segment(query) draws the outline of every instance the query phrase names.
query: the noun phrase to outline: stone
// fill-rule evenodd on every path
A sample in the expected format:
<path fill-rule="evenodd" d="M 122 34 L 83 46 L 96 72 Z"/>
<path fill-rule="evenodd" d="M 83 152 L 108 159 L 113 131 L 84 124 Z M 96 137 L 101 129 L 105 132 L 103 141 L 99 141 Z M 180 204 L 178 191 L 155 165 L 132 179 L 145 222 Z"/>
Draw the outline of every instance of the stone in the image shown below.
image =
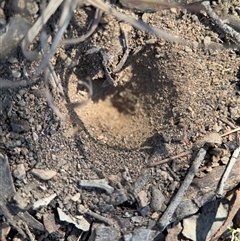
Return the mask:
<path fill-rule="evenodd" d="M 58 214 L 60 221 L 63 221 L 69 223 L 74 224 L 76 228 L 77 228 L 84 231 L 88 231 L 90 227 L 90 225 L 88 221 L 81 215 L 77 216 L 77 218 L 75 218 L 69 215 L 65 214 L 62 210 L 63 209 L 57 208 Z"/>
<path fill-rule="evenodd" d="M 118 189 L 114 191 L 111 195 L 111 201 L 110 201 L 112 205 L 116 206 L 121 204 L 128 200 L 128 197 L 126 191 L 123 189 Z"/>
<path fill-rule="evenodd" d="M 141 208 L 147 206 L 148 204 L 148 200 L 147 193 L 145 191 L 141 191 L 137 194 L 137 198 L 139 205 Z"/>
<path fill-rule="evenodd" d="M 152 190 L 151 191 L 152 195 L 150 205 L 152 211 L 155 212 L 161 210 L 161 208 L 165 200 L 165 198 L 161 191 L 159 189 L 152 187 Z"/>
<path fill-rule="evenodd" d="M 211 38 L 208 36 L 206 36 L 203 41 L 205 46 L 206 46 L 210 45 L 211 41 Z"/>
<path fill-rule="evenodd" d="M 214 201 L 208 203 L 203 206 L 201 214 L 194 215 L 190 217 L 183 220 L 183 229 L 182 234 L 187 238 L 193 241 L 202 240 L 209 240 L 217 231 L 221 226 L 226 218 L 228 214 L 227 206 L 222 203 L 222 202 L 218 200 L 214 200 Z"/>
<path fill-rule="evenodd" d="M 194 215 L 190 217 L 183 220 L 183 224 L 184 230 L 183 228 L 182 234 L 186 237 L 191 240 L 197 240 L 196 228 L 197 220 L 199 217 L 199 215 Z"/>
<path fill-rule="evenodd" d="M 118 240 L 118 238 L 119 230 L 117 228 L 113 227 L 108 227 L 103 224 L 96 224 L 92 226 L 92 233 L 90 238 L 89 239 L 89 240 L 100 241 L 113 241 Z"/>
<path fill-rule="evenodd" d="M 13 132 L 20 133 L 28 132 L 30 130 L 30 126 L 28 121 L 24 120 L 17 119 L 13 119 L 10 124 Z"/>
<path fill-rule="evenodd" d="M 109 213 L 114 211 L 114 206 L 110 204 L 101 204 L 97 207 L 99 207 L 99 211 L 102 213 Z"/>
<path fill-rule="evenodd" d="M 71 196 L 71 200 L 75 202 L 79 201 L 79 200 L 81 196 L 81 194 L 80 193 L 76 193 L 72 198 Z"/>
<path fill-rule="evenodd" d="M 11 55 L 17 48 L 21 40 L 23 39 L 27 32 L 30 28 L 31 25 L 29 23 L 26 19 L 18 17 L 13 17 L 15 18 L 11 18 L 7 26 L 7 30 L 4 34 L 0 35 L 0 44 L 1 42 L 0 51 L 0 59 L 4 59 L 11 56 Z"/>
<path fill-rule="evenodd" d="M 22 180 L 26 177 L 26 173 L 25 169 L 24 164 L 18 164 L 13 172 L 13 176 L 18 179 L 21 180 Z"/>
<path fill-rule="evenodd" d="M 46 206 L 57 196 L 56 194 L 52 194 L 51 196 L 43 198 L 35 202 L 34 202 L 33 206 L 33 210 L 36 210 L 42 207 Z"/>
<path fill-rule="evenodd" d="M 8 235 L 11 229 L 11 227 L 8 223 L 2 222 L 0 225 L 0 240 L 7 240 L 6 238 Z"/>
<path fill-rule="evenodd" d="M 12 74 L 14 78 L 20 78 L 21 77 L 21 73 L 18 71 L 12 71 Z"/>
<path fill-rule="evenodd" d="M 169 228 L 166 236 L 165 239 L 162 239 L 166 241 L 171 241 L 176 240 L 176 236 L 177 238 L 180 234 L 182 230 L 181 223 L 178 224 L 173 226 L 174 227 Z"/>
<path fill-rule="evenodd" d="M 131 241 L 140 241 L 138 240 L 150 241 L 154 240 L 154 239 L 157 235 L 157 231 L 155 231 L 150 229 L 142 228 L 138 228 L 133 231 L 133 233 Z"/>
<path fill-rule="evenodd" d="M 46 170 L 40 169 L 32 169 L 31 173 L 42 180 L 49 180 L 53 178 L 57 173 L 56 171 L 52 170 L 48 170 L 44 169 Z"/>

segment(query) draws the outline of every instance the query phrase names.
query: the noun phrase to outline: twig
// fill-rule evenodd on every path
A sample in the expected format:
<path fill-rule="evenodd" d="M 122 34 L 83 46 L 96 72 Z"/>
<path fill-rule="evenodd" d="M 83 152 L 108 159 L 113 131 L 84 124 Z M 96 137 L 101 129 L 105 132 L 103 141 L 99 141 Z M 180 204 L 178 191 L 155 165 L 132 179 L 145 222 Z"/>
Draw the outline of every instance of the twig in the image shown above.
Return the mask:
<path fill-rule="evenodd" d="M 234 165 L 238 159 L 240 151 L 240 145 L 233 153 L 233 154 L 226 168 L 219 184 L 217 189 L 216 193 L 218 196 L 222 196 L 224 188 L 225 185 L 232 169 Z"/>
<path fill-rule="evenodd" d="M 97 8 L 95 13 L 94 20 L 91 27 L 88 32 L 84 35 L 78 38 L 72 39 L 65 39 L 60 43 L 65 45 L 72 44 L 77 44 L 81 42 L 83 42 L 92 35 L 98 26 L 101 19 L 102 15 L 103 12 L 99 9 Z"/>
<path fill-rule="evenodd" d="M 237 189 L 234 196 L 233 197 L 231 201 L 233 201 L 233 203 L 227 217 L 223 223 L 217 231 L 211 238 L 209 241 L 213 241 L 218 239 L 220 237 L 230 224 L 232 220 L 238 211 L 240 206 L 240 189 Z"/>
<path fill-rule="evenodd" d="M 218 26 L 224 33 L 228 34 L 238 43 L 236 44 L 240 44 L 240 33 L 239 33 L 229 26 L 230 25 L 225 24 L 213 10 L 210 5 L 209 1 L 203 1 L 201 4 L 204 6 L 205 10 L 207 13 L 211 18 Z"/>
<path fill-rule="evenodd" d="M 46 87 L 45 90 L 46 98 L 49 105 L 57 116 L 63 121 L 70 121 L 70 120 L 69 116 L 62 114 L 58 107 L 56 105 L 53 100 L 53 97 L 50 92 L 49 88 Z"/>
<path fill-rule="evenodd" d="M 82 214 L 86 214 L 105 223 L 111 226 L 115 223 L 113 220 L 102 216 L 86 208 L 82 205 L 81 204 L 78 211 Z"/>
<path fill-rule="evenodd" d="M 121 22 L 120 24 L 120 28 L 122 32 L 123 38 L 123 45 L 124 43 L 123 49 L 125 49 L 123 56 L 118 64 L 113 71 L 113 73 L 116 73 L 120 71 L 123 67 L 126 62 L 127 59 L 129 55 L 128 37 L 127 31 L 124 29 L 124 25 L 123 27 Z"/>
<path fill-rule="evenodd" d="M 238 127 L 234 129 L 222 134 L 221 137 L 223 137 L 238 131 L 240 131 L 240 127 Z"/>
<path fill-rule="evenodd" d="M 6 203 L 1 197 L 0 200 L 0 211 L 5 217 L 10 224 L 16 229 L 19 234 L 20 234 L 25 238 L 26 238 L 26 234 L 24 232 L 18 225 L 16 221 L 15 216 L 12 215 L 8 209 L 6 205 Z"/>
<path fill-rule="evenodd" d="M 42 14 L 35 23 L 30 29 L 27 34 L 24 38 L 21 44 L 22 50 L 26 58 L 32 60 L 36 59 L 38 57 L 38 53 L 37 53 L 33 51 L 28 51 L 27 49 L 29 45 L 39 33 L 41 29 L 42 29 L 44 25 L 61 4 L 64 1 L 62 0 L 56 0 L 54 1 L 50 1 L 48 5 L 44 11 L 43 10 Z"/>
<path fill-rule="evenodd" d="M 51 83 L 52 82 L 53 87 L 56 87 L 56 83 L 57 85 L 59 82 L 57 78 L 56 74 L 52 65 L 49 61 L 48 63 L 48 67 L 47 65 L 44 72 L 45 90 L 46 98 L 49 105 L 58 117 L 63 121 L 68 121 L 70 120 L 69 116 L 65 116 L 64 113 L 63 115 L 57 106 L 54 102 L 54 99 L 49 89 L 49 79 Z M 40 41 L 41 45 L 44 55 L 46 55 L 49 49 L 49 47 L 47 41 L 47 35 L 45 31 L 42 31 L 40 37 Z M 62 92 L 60 93 L 64 94 L 62 89 L 61 88 Z"/>
<path fill-rule="evenodd" d="M 166 168 L 175 179 L 176 181 L 180 181 L 179 177 L 178 177 L 172 169 L 167 165 L 166 164 Z"/>
<path fill-rule="evenodd" d="M 190 41 L 184 40 L 178 37 L 172 35 L 158 28 L 154 27 L 151 26 L 139 20 L 131 18 L 121 13 L 114 9 L 108 4 L 100 0 L 87 0 L 88 3 L 96 8 L 98 8 L 107 13 L 111 14 L 117 18 L 130 24 L 134 27 L 138 29 L 142 30 L 163 38 L 170 41 L 194 47 L 196 47 L 200 45 L 196 42 L 194 43 Z"/>
<path fill-rule="evenodd" d="M 64 93 L 62 85 L 54 69 L 53 65 L 49 62 L 48 66 L 49 68 L 50 73 L 49 78 L 51 85 L 52 83 L 53 88 L 54 88 L 60 92 L 60 95 L 61 93 L 63 97 L 64 95 Z"/>
<path fill-rule="evenodd" d="M 50 60 L 50 59 L 54 54 L 56 50 L 60 43 L 62 35 L 63 35 L 69 23 L 73 13 L 79 1 L 80 0 L 66 0 L 64 6 L 61 16 L 60 20 L 59 27 L 58 31 L 53 41 L 51 48 L 42 60 L 39 67 L 38 67 L 33 76 L 33 79 L 35 79 L 48 64 Z"/>
<path fill-rule="evenodd" d="M 106 79 L 103 84 L 102 87 L 105 87 L 109 85 L 109 84 L 114 85 L 114 80 L 111 75 L 111 72 L 109 71 L 107 66 L 109 61 L 109 57 L 107 53 L 104 51 L 106 50 L 100 49 L 100 51 L 99 51 L 102 56 L 102 62 Z"/>
<path fill-rule="evenodd" d="M 191 183 L 194 177 L 197 172 L 199 167 L 204 159 L 204 158 L 206 154 L 206 150 L 203 148 L 201 148 L 198 153 L 189 170 L 183 182 L 178 191 L 167 208 L 164 213 L 157 222 L 158 227 L 158 231 L 161 232 L 170 224 L 172 216 L 180 203 L 184 195 Z"/>
<path fill-rule="evenodd" d="M 24 222 L 23 221 L 23 225 L 26 232 L 30 240 L 31 241 L 35 241 L 35 239 L 33 235 L 29 229 L 27 224 Z"/>
<path fill-rule="evenodd" d="M 237 128 L 236 127 L 233 123 L 226 119 L 222 118 L 220 120 L 224 123 L 231 127 L 233 129 Z"/>
<path fill-rule="evenodd" d="M 153 163 L 149 163 L 148 165 L 149 167 L 153 167 L 157 165 L 163 164 L 176 159 L 187 155 L 191 154 L 191 151 L 185 151 L 187 152 L 183 152 L 177 155 L 169 157 L 170 158 L 166 158 L 159 161 Z"/>
<path fill-rule="evenodd" d="M 114 221 L 108 218 L 102 216 L 90 210 L 89 210 L 85 213 L 88 215 L 105 223 L 111 226 L 113 226 L 114 222 Z"/>

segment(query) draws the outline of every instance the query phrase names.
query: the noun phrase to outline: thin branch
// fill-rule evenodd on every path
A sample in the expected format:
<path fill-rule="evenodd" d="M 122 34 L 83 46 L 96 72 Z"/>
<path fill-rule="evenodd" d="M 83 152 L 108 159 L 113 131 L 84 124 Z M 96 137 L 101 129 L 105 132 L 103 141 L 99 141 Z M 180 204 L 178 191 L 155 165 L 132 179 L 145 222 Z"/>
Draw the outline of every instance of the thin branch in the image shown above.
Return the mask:
<path fill-rule="evenodd" d="M 94 20 L 90 29 L 84 36 L 78 38 L 72 39 L 63 39 L 65 40 L 61 41 L 61 44 L 65 45 L 72 44 L 77 44 L 83 42 L 92 35 L 97 28 L 101 19 L 102 15 L 103 12 L 99 9 L 97 8 L 95 13 Z"/>
<path fill-rule="evenodd" d="M 153 163 L 149 163 L 148 165 L 149 167 L 153 167 L 157 165 L 163 164 L 168 162 L 179 158 L 187 155 L 191 154 L 191 151 L 185 151 L 187 152 L 183 152 L 177 155 L 169 157 L 170 158 L 166 158 Z"/>
<path fill-rule="evenodd" d="M 23 225 L 28 236 L 30 240 L 31 241 L 35 241 L 35 239 L 28 226 L 24 221 L 23 224 Z"/>
<path fill-rule="evenodd" d="M 86 208 L 82 205 L 80 205 L 79 211 L 80 213 L 85 215 L 86 214 L 92 217 L 105 223 L 109 225 L 109 226 L 113 226 L 115 224 L 116 226 L 116 222 L 113 220 L 109 218 L 104 217 L 99 214 L 96 213 Z"/>
<path fill-rule="evenodd" d="M 222 134 L 221 137 L 223 137 L 236 132 L 239 131 L 240 131 L 240 127 L 238 127 L 234 129 Z"/>
<path fill-rule="evenodd" d="M 123 36 L 123 46 L 124 44 L 123 49 L 125 50 L 123 56 L 118 64 L 113 71 L 113 73 L 116 73 L 120 71 L 123 67 L 126 62 L 129 55 L 130 50 L 129 49 L 128 40 L 128 36 L 127 32 L 124 28 L 123 24 L 122 23 L 118 23 L 120 24 L 120 28 Z"/>
<path fill-rule="evenodd" d="M 33 74 L 33 79 L 35 79 L 48 64 L 50 60 L 50 59 L 54 54 L 56 50 L 60 43 L 62 36 L 66 29 L 71 19 L 73 12 L 75 9 L 79 1 L 80 0 L 66 0 L 61 16 L 59 26 L 60 24 L 60 26 L 56 35 L 54 39 L 50 50 L 42 60 L 40 65 L 35 72 L 34 76 Z"/>
<path fill-rule="evenodd" d="M 34 51 L 29 51 L 27 50 L 30 43 L 32 43 L 35 38 L 39 33 L 48 20 L 53 14 L 61 4 L 64 1 L 62 0 L 56 0 L 54 1 L 50 1 L 48 5 L 44 11 L 43 10 L 42 14 L 35 23 L 29 30 L 27 34 L 24 38 L 21 44 L 22 50 L 24 54 L 24 55 L 27 59 L 34 60 L 38 58 L 38 53 L 37 53 Z"/>
<path fill-rule="evenodd" d="M 174 36 L 158 28 L 153 27 L 145 23 L 140 20 L 134 19 L 127 16 L 126 15 L 119 12 L 114 9 L 108 4 L 100 0 L 87 0 L 87 2 L 96 8 L 98 8 L 105 12 L 106 12 L 114 16 L 120 20 L 124 21 L 130 24 L 134 27 L 143 31 L 145 31 L 170 41 L 194 47 L 198 47 L 199 43 L 196 42 L 194 43 L 190 41 L 184 40 L 176 36 Z"/>
<path fill-rule="evenodd" d="M 226 186 L 227 179 L 228 179 L 232 169 L 238 159 L 240 151 L 240 147 L 238 147 L 233 153 L 233 154 L 226 168 L 219 184 L 217 189 L 216 193 L 218 196 L 222 196 L 224 188 L 225 184 Z"/>
<path fill-rule="evenodd" d="M 204 9 L 211 18 L 223 32 L 229 35 L 233 38 L 233 40 L 237 42 L 237 44 L 240 44 L 240 33 L 239 33 L 229 26 L 230 25 L 225 24 L 213 10 L 210 5 L 209 1 L 204 1 L 201 3 L 203 7 L 204 5 Z"/>
<path fill-rule="evenodd" d="M 206 154 L 206 150 L 203 148 L 201 148 L 198 153 L 189 170 L 183 182 L 178 191 L 167 208 L 164 213 L 157 222 L 158 227 L 158 231 L 161 232 L 168 226 L 171 222 L 172 217 L 176 209 L 180 203 L 185 193 L 192 182 L 193 179 L 198 170 L 199 167 L 204 159 Z"/>

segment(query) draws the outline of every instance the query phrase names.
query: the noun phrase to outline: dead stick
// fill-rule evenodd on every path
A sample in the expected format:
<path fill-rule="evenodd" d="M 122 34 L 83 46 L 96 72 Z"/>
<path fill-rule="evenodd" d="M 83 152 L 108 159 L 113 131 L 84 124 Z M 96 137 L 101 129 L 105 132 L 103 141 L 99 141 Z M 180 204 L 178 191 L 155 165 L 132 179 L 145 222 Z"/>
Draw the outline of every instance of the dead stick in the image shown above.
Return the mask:
<path fill-rule="evenodd" d="M 221 137 L 223 137 L 238 131 L 240 131 L 240 127 L 238 127 L 234 129 L 222 134 Z"/>
<path fill-rule="evenodd" d="M 204 1 L 201 3 L 204 8 L 204 9 L 211 18 L 224 33 L 229 34 L 239 45 L 240 41 L 240 33 L 239 33 L 232 28 L 228 25 L 224 23 L 222 19 L 220 19 L 218 15 L 215 13 L 211 7 L 209 2 L 208 1 Z"/>
<path fill-rule="evenodd" d="M 178 158 L 191 154 L 191 151 L 185 151 L 187 152 L 183 152 L 177 155 L 169 157 L 170 158 L 166 158 L 159 161 L 153 163 L 149 163 L 148 165 L 149 167 L 153 167 L 160 164 L 163 164 Z"/>
<path fill-rule="evenodd" d="M 235 164 L 237 160 L 240 160 L 238 159 L 240 152 L 240 147 L 238 147 L 233 153 L 233 154 L 229 162 L 228 163 L 223 175 L 220 182 L 219 183 L 218 187 L 216 192 L 218 196 L 222 196 L 224 188 L 225 185 L 230 175 L 231 171 Z"/>
<path fill-rule="evenodd" d="M 171 222 L 172 217 L 176 209 L 180 203 L 185 193 L 192 182 L 193 179 L 198 170 L 198 169 L 205 157 L 207 151 L 203 148 L 201 148 L 198 153 L 189 170 L 184 180 L 175 196 L 173 198 L 171 202 L 163 214 L 157 222 L 158 230 L 160 232 L 162 232 Z"/>
<path fill-rule="evenodd" d="M 104 217 L 103 216 L 96 213 L 90 210 L 89 210 L 85 213 L 92 217 L 101 221 L 109 225 L 109 226 L 113 226 L 114 222 L 112 219 Z"/>

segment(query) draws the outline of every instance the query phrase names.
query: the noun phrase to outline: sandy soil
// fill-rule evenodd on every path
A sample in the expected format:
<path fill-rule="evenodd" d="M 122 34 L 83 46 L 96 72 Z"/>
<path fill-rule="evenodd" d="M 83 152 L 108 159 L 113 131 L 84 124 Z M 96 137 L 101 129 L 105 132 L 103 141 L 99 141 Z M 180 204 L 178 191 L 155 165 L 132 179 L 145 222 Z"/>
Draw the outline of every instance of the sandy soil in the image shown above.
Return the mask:
<path fill-rule="evenodd" d="M 183 179 L 190 164 L 189 155 L 162 166 L 147 168 L 149 160 L 157 160 L 192 149 L 196 141 L 212 132 L 223 133 L 230 128 L 226 121 L 234 126 L 238 125 L 240 116 L 239 105 L 239 73 L 240 59 L 239 52 L 232 48 L 208 48 L 209 43 L 231 43 L 230 38 L 220 31 L 204 13 L 195 14 L 175 8 L 163 10 L 153 13 L 134 13 L 127 9 L 118 9 L 135 18 L 139 18 L 148 23 L 189 41 L 202 43 L 204 47 L 197 48 L 170 42 L 135 29 L 129 25 L 120 23 L 112 16 L 105 13 L 99 26 L 93 35 L 83 43 L 78 45 L 60 46 L 52 60 L 55 70 L 61 81 L 64 89 L 64 96 L 60 96 L 53 88 L 55 102 L 63 112 L 71 117 L 71 123 L 62 123 L 46 103 L 42 81 L 28 88 L 0 90 L 0 99 L 2 103 L 0 126 L 0 150 L 8 156 L 12 173 L 20 163 L 25 165 L 26 177 L 22 180 L 14 179 L 16 190 L 28 204 L 54 193 L 58 196 L 45 208 L 33 213 L 40 221 L 43 214 L 54 212 L 57 204 L 72 215 L 77 215 L 80 204 L 113 220 L 121 220 L 121 234 L 129 233 L 138 226 L 146 227 L 144 221 L 157 221 L 151 208 L 141 222 L 137 224 L 122 216 L 127 212 L 137 216 L 137 204 L 123 204 L 105 212 L 100 209 L 101 204 L 109 204 L 109 195 L 98 189 L 86 189 L 79 187 L 79 180 L 105 178 L 111 180 L 112 185 L 122 184 L 127 191 L 125 176 L 128 169 L 133 182 L 147 170 L 151 171 L 151 181 L 143 188 L 151 200 L 150 186 L 160 189 L 166 199 L 162 209 L 156 212 L 160 215 Z M 80 36 L 86 32 L 94 13 L 94 9 L 88 7 L 77 9 L 64 38 Z M 26 61 L 19 50 L 14 56 L 16 62 L 5 61 L 0 68 L 0 76 L 17 81 L 13 76 L 13 70 L 23 72 L 24 66 L 31 75 L 35 70 L 38 63 Z M 90 78 L 93 89 L 93 94 L 87 105 L 80 108 L 66 108 L 67 103 L 85 100 L 87 96 L 86 88 L 80 82 L 87 82 Z M 56 170 L 57 174 L 51 180 L 43 181 L 31 174 L 33 168 Z M 124 53 L 122 46 L 122 29 L 126 34 L 130 55 L 120 71 L 114 72 Z M 15 119 L 25 120 L 27 127 L 23 132 L 13 132 L 12 125 Z M 107 83 L 102 54 L 108 57 L 107 67 L 114 81 L 113 85 Z M 229 7 L 229 14 L 234 9 L 239 8 L 239 2 L 233 1 Z M 58 13 L 50 19 L 51 26 L 57 25 L 59 18 Z M 76 193 L 80 193 L 80 199 L 75 202 L 69 201 Z M 61 234 L 65 237 L 68 235 L 65 227 Z M 229 143 L 230 139 L 224 139 L 223 144 Z M 169 172 L 169 168 L 175 173 L 175 177 Z M 51 240 L 51 234 L 43 240 Z M 46 31 L 51 30 L 50 23 Z M 10 236 L 16 235 L 12 230 Z"/>

